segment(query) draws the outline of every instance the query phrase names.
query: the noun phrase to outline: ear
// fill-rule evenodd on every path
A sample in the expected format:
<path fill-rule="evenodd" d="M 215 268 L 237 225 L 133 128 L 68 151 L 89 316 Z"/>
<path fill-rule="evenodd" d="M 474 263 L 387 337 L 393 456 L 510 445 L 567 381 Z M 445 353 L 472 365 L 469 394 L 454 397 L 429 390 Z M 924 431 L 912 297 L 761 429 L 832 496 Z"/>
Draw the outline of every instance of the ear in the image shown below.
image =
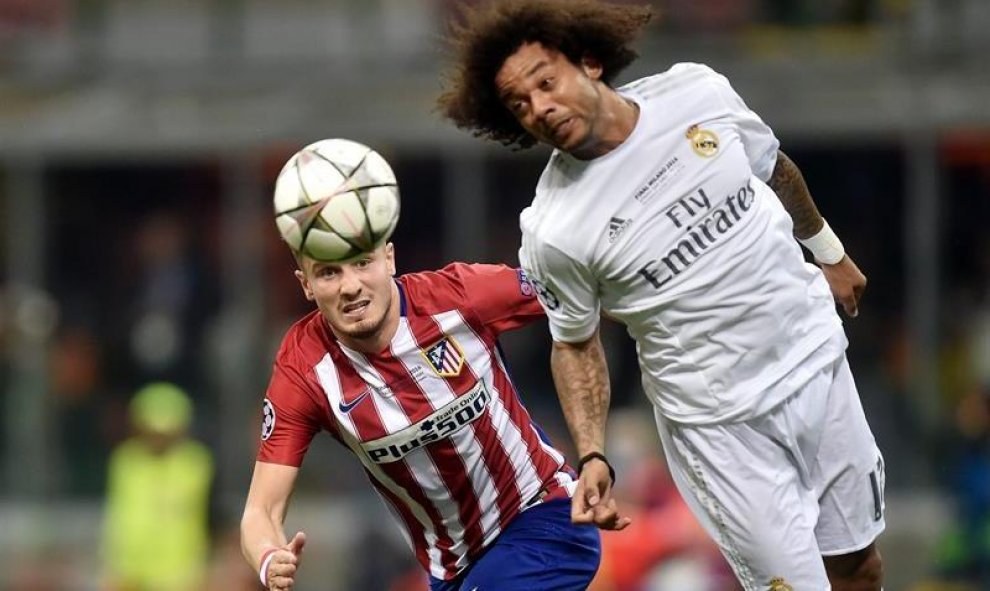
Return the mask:
<path fill-rule="evenodd" d="M 601 62 L 596 58 L 586 54 L 581 60 L 580 66 L 585 75 L 594 80 L 600 80 L 603 73 L 603 68 Z"/>
<path fill-rule="evenodd" d="M 396 270 L 394 254 L 394 245 L 392 242 L 388 242 L 385 246 L 385 250 L 386 264 L 388 272 L 390 276 L 394 276 L 396 274 Z"/>
<path fill-rule="evenodd" d="M 315 297 L 306 276 L 302 271 L 297 269 L 294 273 L 295 276 L 300 283 L 303 292 L 305 297 L 309 301 L 314 301 Z"/>

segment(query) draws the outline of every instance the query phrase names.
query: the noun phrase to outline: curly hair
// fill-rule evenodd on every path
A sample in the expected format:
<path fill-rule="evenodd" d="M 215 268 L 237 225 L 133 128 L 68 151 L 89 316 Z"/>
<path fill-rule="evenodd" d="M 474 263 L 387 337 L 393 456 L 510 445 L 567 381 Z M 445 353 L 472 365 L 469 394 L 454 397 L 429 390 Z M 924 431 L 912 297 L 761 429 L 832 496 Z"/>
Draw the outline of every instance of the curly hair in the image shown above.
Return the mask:
<path fill-rule="evenodd" d="M 505 0 L 489 6 L 464 9 L 462 22 L 451 22 L 447 40 L 458 61 L 447 75 L 449 87 L 438 99 L 439 110 L 460 128 L 471 130 L 474 135 L 519 148 L 529 148 L 538 141 L 526 131 L 499 99 L 494 79 L 505 60 L 525 43 L 536 42 L 560 52 L 576 65 L 587 56 L 595 59 L 602 65 L 602 81 L 608 84 L 639 55 L 629 46 L 653 15 L 651 7 L 643 5 L 620 6 L 592 0 Z"/>

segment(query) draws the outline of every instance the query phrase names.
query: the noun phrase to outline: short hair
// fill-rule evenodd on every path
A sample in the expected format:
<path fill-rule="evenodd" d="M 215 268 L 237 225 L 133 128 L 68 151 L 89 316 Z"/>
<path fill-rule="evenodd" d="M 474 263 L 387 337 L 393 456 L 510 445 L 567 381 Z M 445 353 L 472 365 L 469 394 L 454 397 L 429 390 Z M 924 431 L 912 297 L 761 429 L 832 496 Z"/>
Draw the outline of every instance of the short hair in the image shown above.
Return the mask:
<path fill-rule="evenodd" d="M 457 60 L 447 76 L 450 87 L 438 99 L 439 110 L 460 128 L 472 130 L 475 136 L 497 141 L 507 146 L 530 147 L 537 142 L 520 124 L 499 98 L 494 79 L 506 59 L 525 43 L 536 42 L 561 53 L 577 65 L 586 57 L 594 58 L 602 67 L 602 81 L 608 84 L 639 55 L 629 46 L 652 17 L 652 8 L 646 5 L 615 5 L 592 0 L 506 0 L 487 7 L 465 8 L 461 22 L 452 21 L 447 39 Z"/>

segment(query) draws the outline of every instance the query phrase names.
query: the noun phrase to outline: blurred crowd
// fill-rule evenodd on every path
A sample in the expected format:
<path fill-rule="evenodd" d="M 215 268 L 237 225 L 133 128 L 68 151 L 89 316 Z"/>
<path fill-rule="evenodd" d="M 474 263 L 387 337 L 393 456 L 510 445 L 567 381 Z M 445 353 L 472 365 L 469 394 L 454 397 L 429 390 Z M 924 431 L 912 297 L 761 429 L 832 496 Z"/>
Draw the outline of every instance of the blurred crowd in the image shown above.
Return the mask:
<path fill-rule="evenodd" d="M 298 146 L 278 146 L 263 154 L 245 179 L 233 180 L 221 161 L 197 156 L 155 161 L 120 154 L 68 160 L 53 156 L 41 170 L 43 235 L 24 235 L 21 220 L 0 214 L 0 387 L 3 412 L 0 421 L 0 572 L 0 590 L 85 590 L 111 584 L 113 568 L 100 549 L 114 543 L 115 466 L 130 461 L 155 465 L 177 440 L 187 444 L 189 468 L 168 482 L 196 483 L 188 508 L 207 589 L 255 589 L 257 582 L 239 554 L 236 526 L 257 439 L 260 405 L 274 348 L 291 321 L 309 309 L 287 277 L 295 264 L 279 243 L 269 215 L 269 193 L 280 162 Z M 938 238 L 933 351 L 921 350 L 907 303 L 918 289 L 904 248 L 914 240 L 908 201 L 911 147 L 902 136 L 855 142 L 800 136 L 780 139 L 804 172 L 820 206 L 870 279 L 860 317 L 848 324 L 850 356 L 868 417 L 887 460 L 889 497 L 932 490 L 944 509 L 919 545 L 923 555 L 900 556 L 925 571 L 914 590 L 990 589 L 990 231 L 990 132 L 975 130 L 963 137 L 941 137 L 936 143 L 939 204 L 930 223 Z M 634 352 L 621 327 L 610 325 L 604 329 L 614 396 L 609 448 L 618 472 L 621 501 L 635 521 L 626 532 L 604 534 L 604 559 L 594 591 L 649 591 L 657 589 L 734 590 L 724 562 L 694 522 L 668 477 L 639 381 Z M 361 471 L 344 468 L 332 475 L 303 469 L 298 502 L 304 512 L 321 505 L 355 507 L 371 517 L 344 527 L 317 508 L 313 556 L 332 548 L 342 587 L 406 591 L 426 589 L 423 578 L 380 507 L 366 504 Z M 667 31 L 725 32 L 748 26 L 871 26 L 904 18 L 916 3 L 906 0 L 782 1 L 672 0 L 660 3 Z M 399 272 L 439 266 L 458 256 L 441 238 L 452 225 L 435 197 L 457 159 L 396 144 L 376 146 L 395 167 L 406 206 L 394 239 L 402 245 Z M 483 260 L 515 263 L 518 240 L 517 212 L 527 201 L 546 154 L 487 157 L 482 166 L 496 198 L 485 213 L 488 239 L 475 250 Z M 507 337 L 504 345 L 528 407 L 560 446 L 569 445 L 548 372 L 549 337 L 538 327 Z M 35 29 L 74 26 L 74 18 L 105 15 L 114 2 L 0 0 L 0 51 L 26 39 Z M 138 400 L 149 383 L 182 392 L 169 446 L 134 447 L 158 429 L 141 422 Z M 14 212 L 16 160 L 0 161 L 0 211 Z M 25 286 L 14 273 L 28 238 L 42 245 L 28 250 L 41 283 Z M 351 464 L 328 440 L 306 461 Z M 405 2 L 380 0 L 373 6 L 400 28 Z M 918 368 L 927 362 L 934 364 L 935 390 L 919 393 Z M 437 19 L 460 2 L 434 0 Z M 228 199 L 232 182 L 249 189 L 241 199 Z M 114 591 L 170 588 L 119 584 Z M 40 442 L 41 449 L 22 449 L 23 442 Z M 0 56 L 0 82 L 8 64 Z"/>

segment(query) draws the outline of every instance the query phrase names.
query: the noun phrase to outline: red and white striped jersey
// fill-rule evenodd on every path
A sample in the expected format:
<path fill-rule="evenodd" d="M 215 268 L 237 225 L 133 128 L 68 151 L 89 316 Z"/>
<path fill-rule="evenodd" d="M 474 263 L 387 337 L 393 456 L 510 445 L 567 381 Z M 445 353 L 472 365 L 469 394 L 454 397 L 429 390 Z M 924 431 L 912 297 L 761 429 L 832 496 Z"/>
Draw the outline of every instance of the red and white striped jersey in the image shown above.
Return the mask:
<path fill-rule="evenodd" d="M 396 518 L 421 565 L 435 578 L 450 579 L 463 570 L 531 500 L 569 488 L 574 479 L 561 454 L 540 436 L 509 377 L 496 341 L 501 332 L 531 323 L 544 315 L 523 272 L 504 266 L 455 263 L 439 271 L 408 274 L 397 278 L 403 316 L 388 349 L 375 356 L 350 349 L 337 342 L 318 311 L 306 316 L 289 330 L 279 351 L 265 402 L 265 419 L 257 461 L 299 466 L 314 435 L 325 429 L 357 456 L 376 490 Z"/>

